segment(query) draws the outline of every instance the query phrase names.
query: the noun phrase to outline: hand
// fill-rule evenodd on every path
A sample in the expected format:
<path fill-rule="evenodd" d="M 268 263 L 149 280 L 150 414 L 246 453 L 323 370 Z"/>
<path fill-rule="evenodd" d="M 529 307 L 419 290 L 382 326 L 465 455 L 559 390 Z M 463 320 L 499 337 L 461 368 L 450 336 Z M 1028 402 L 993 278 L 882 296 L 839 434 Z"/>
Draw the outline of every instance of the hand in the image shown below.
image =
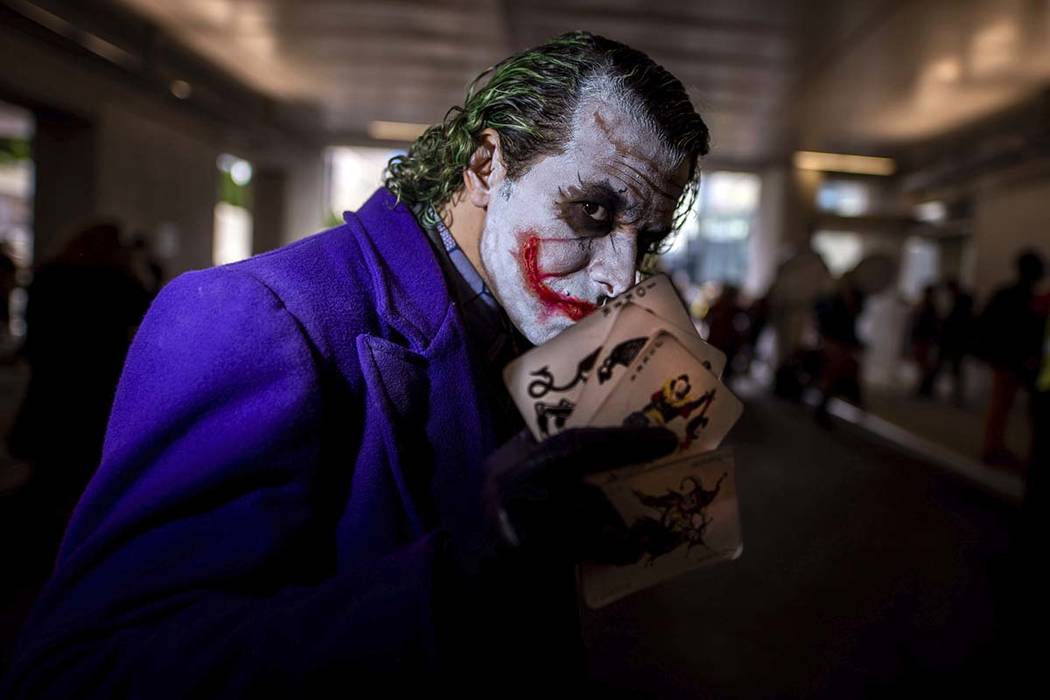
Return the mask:
<path fill-rule="evenodd" d="M 640 547 L 600 488 L 586 484 L 584 475 L 653 460 L 672 452 L 678 443 L 675 434 L 664 428 L 621 428 L 572 428 L 539 444 L 525 431 L 498 448 L 487 460 L 483 489 L 470 500 L 477 508 L 445 519 L 442 564 L 435 574 L 435 627 L 448 664 L 469 657 L 471 674 L 480 666 L 504 683 L 511 666 L 515 670 L 541 665 L 575 663 L 576 600 L 574 563 L 587 560 L 613 564 L 633 563 L 640 557 Z"/>
<path fill-rule="evenodd" d="M 495 534 L 500 549 L 519 550 L 553 559 L 623 564 L 638 560 L 637 544 L 627 535 L 627 526 L 600 489 L 584 482 L 585 475 L 654 460 L 672 452 L 677 445 L 676 435 L 665 428 L 618 428 L 572 428 L 538 444 L 525 430 L 500 447 L 488 460 L 483 505 L 490 532 Z"/>

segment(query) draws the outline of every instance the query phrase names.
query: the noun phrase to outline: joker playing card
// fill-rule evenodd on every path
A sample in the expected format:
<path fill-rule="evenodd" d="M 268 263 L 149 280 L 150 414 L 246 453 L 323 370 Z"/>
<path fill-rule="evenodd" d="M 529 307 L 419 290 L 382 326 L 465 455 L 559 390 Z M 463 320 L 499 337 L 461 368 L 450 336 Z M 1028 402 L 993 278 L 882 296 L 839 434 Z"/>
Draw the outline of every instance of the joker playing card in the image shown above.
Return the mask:
<path fill-rule="evenodd" d="M 590 376 L 595 369 L 606 340 L 613 328 L 619 323 L 618 318 L 625 308 L 636 307 L 634 313 L 645 310 L 649 322 L 632 324 L 630 332 L 644 325 L 671 329 L 681 338 L 694 337 L 695 341 L 685 341 L 705 359 L 720 368 L 724 365 L 724 355 L 702 342 L 668 278 L 663 275 L 657 275 L 633 287 L 544 344 L 526 353 L 509 364 L 504 371 L 504 380 L 516 405 L 533 435 L 541 440 L 559 432 L 565 427 Z M 704 345 L 708 350 L 697 349 L 696 343 Z M 616 358 L 607 359 L 612 367 Z"/>
<path fill-rule="evenodd" d="M 639 561 L 623 566 L 585 564 L 580 567 L 580 582 L 584 599 L 590 608 L 599 608 L 632 593 L 706 565 L 737 558 L 742 550 L 732 450 L 726 449 L 613 471 L 589 477 L 588 481 L 601 488 L 621 516 L 639 553 Z"/>
<path fill-rule="evenodd" d="M 636 358 L 649 341 L 661 332 L 671 334 L 705 368 L 718 378 L 725 365 L 725 354 L 703 341 L 694 330 L 686 331 L 666 321 L 650 311 L 633 303 L 629 303 L 622 307 L 610 332 L 598 356 L 592 373 L 577 400 L 576 407 L 566 423 L 566 428 L 588 425 L 595 412 L 624 373 L 628 371 Z"/>
<path fill-rule="evenodd" d="M 661 331 L 637 355 L 629 368 L 623 373 L 585 424 L 597 427 L 609 427 L 623 425 L 638 427 L 663 426 L 675 432 L 680 442 L 679 452 L 714 450 L 742 413 L 742 405 L 712 373 L 670 333 Z"/>

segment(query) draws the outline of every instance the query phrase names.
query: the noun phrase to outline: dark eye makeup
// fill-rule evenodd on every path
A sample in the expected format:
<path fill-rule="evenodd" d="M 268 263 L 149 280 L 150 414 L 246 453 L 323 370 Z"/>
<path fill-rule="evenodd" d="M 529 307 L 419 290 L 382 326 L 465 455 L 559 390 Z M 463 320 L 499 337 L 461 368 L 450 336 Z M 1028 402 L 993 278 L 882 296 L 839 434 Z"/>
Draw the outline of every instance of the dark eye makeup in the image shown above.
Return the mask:
<path fill-rule="evenodd" d="M 615 217 L 625 206 L 622 196 L 605 183 L 583 183 L 579 186 L 573 186 L 566 189 L 559 189 L 559 201 L 557 205 L 560 218 L 581 235 L 592 236 L 602 235 L 610 231 Z"/>
<path fill-rule="evenodd" d="M 624 223 L 632 223 L 626 219 L 637 206 L 631 206 L 624 196 L 623 192 L 615 190 L 609 182 L 585 183 L 581 181 L 579 185 L 559 189 L 559 199 L 557 207 L 559 217 L 583 238 L 596 238 L 608 234 L 613 230 L 615 222 L 622 219 Z M 639 257 L 654 248 L 670 231 L 662 230 L 639 230 L 637 244 Z"/>

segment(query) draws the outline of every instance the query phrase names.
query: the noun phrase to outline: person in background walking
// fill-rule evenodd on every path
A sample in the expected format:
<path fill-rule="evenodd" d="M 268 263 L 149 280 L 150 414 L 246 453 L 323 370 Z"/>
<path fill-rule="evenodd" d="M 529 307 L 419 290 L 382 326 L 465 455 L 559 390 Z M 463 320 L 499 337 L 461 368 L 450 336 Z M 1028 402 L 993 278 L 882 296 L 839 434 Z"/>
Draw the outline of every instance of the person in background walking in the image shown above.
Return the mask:
<path fill-rule="evenodd" d="M 1033 250 L 1025 250 L 1016 259 L 1017 278 L 1013 284 L 1002 287 L 995 293 L 982 312 L 978 326 L 981 356 L 993 369 L 992 388 L 986 415 L 983 454 L 983 461 L 992 467 L 1021 468 L 1020 459 L 1006 448 L 1005 435 L 1009 414 L 1019 389 L 1031 387 L 1035 380 L 1042 348 L 1043 336 L 1042 320 L 1036 310 L 1036 286 L 1043 277 L 1045 269 L 1043 258 Z"/>
<path fill-rule="evenodd" d="M 929 285 L 924 288 L 922 298 L 913 311 L 910 330 L 910 338 L 912 353 L 920 372 L 920 382 L 916 393 L 922 397 L 932 397 L 937 371 L 938 360 L 937 349 L 940 336 L 941 322 L 936 306 L 936 286 Z"/>
<path fill-rule="evenodd" d="M 950 308 L 942 323 L 939 341 L 937 371 L 947 367 L 952 376 L 952 391 L 956 402 L 961 403 L 965 397 L 965 384 L 962 368 L 962 363 L 970 348 L 974 330 L 974 319 L 973 315 L 974 303 L 973 297 L 963 289 L 957 279 L 952 278 L 947 281 L 945 285 L 951 297 Z"/>

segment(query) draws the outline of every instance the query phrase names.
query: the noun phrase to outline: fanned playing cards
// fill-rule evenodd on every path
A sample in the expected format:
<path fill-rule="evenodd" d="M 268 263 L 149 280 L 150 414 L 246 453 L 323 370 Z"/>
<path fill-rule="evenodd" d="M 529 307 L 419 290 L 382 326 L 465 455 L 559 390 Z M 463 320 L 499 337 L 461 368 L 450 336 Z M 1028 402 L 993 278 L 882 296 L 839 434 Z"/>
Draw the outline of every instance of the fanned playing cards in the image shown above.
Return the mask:
<path fill-rule="evenodd" d="M 572 427 L 664 426 L 678 436 L 678 449 L 660 461 L 594 474 L 588 481 L 601 488 L 622 517 L 642 553 L 638 562 L 624 566 L 583 565 L 580 572 L 583 597 L 589 606 L 598 607 L 701 566 L 738 557 L 742 550 L 732 451 L 718 447 L 742 412 L 742 404 L 720 380 L 726 356 L 701 338 L 667 277 L 659 274 L 640 283 L 546 343 L 517 358 L 504 370 L 504 379 L 531 432 L 539 441 Z"/>

